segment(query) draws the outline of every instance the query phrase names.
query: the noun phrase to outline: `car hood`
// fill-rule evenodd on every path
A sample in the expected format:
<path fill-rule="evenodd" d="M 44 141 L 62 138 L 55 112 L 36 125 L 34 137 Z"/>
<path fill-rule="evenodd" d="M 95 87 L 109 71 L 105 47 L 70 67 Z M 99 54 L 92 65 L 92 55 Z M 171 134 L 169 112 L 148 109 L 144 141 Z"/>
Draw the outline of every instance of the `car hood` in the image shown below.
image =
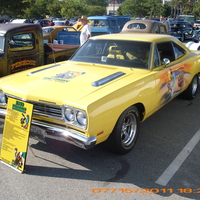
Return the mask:
<path fill-rule="evenodd" d="M 28 70 L 2 78 L 1 77 L 0 83 L 0 87 L 4 92 L 17 97 L 24 99 L 36 101 L 47 101 L 56 102 L 62 104 L 64 100 L 66 104 L 70 102 L 76 103 L 90 94 L 94 98 L 99 98 L 106 95 L 123 86 L 130 83 L 130 81 L 139 79 L 146 74 L 148 70 L 124 68 L 122 67 L 111 67 L 107 66 L 82 63 L 75 63 L 71 61 L 66 61 L 57 64 L 53 64 Z M 125 81 L 127 77 L 133 75 L 130 80 Z M 138 72 L 136 77 L 136 71 Z"/>

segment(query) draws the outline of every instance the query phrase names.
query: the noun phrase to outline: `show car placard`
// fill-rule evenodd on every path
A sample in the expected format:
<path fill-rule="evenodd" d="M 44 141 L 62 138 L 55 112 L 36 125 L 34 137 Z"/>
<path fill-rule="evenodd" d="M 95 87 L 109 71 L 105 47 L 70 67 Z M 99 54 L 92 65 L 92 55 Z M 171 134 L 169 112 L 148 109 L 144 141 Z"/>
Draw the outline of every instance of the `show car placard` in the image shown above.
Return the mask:
<path fill-rule="evenodd" d="M 28 143 L 29 139 L 30 129 L 31 122 L 33 109 L 33 105 L 29 103 L 18 100 L 12 98 L 8 98 L 7 114 L 5 118 L 5 120 L 3 132 L 1 149 L 0 156 L 0 160 L 4 163 L 15 169 L 20 172 L 24 171 L 27 152 Z"/>

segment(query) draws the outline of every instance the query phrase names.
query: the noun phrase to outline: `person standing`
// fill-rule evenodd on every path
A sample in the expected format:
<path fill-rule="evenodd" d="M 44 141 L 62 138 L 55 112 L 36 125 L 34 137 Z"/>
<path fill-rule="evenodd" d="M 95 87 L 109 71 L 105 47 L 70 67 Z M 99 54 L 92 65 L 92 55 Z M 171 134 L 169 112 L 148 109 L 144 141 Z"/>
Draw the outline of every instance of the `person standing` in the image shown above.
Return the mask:
<path fill-rule="evenodd" d="M 85 16 L 83 15 L 80 20 L 83 26 L 80 36 L 80 45 L 83 45 L 91 36 L 91 29 L 88 23 L 88 21 L 87 16 Z"/>
<path fill-rule="evenodd" d="M 65 25 L 68 26 L 70 26 L 70 23 L 68 19 L 65 20 Z"/>
<path fill-rule="evenodd" d="M 49 26 L 54 26 L 54 23 L 52 19 L 49 23 Z"/>

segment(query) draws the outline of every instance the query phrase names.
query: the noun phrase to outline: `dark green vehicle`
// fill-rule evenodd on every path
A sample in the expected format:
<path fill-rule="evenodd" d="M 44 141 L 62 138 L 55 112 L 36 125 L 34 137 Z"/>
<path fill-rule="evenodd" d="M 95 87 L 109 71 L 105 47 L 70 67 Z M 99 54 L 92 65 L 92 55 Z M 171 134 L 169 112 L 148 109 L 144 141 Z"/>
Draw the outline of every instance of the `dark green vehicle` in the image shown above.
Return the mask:
<path fill-rule="evenodd" d="M 170 22 L 171 30 L 171 35 L 177 38 L 181 41 L 183 42 L 183 41 L 187 39 L 191 39 L 193 36 L 193 27 L 191 23 L 186 20 L 182 19 L 182 21 L 180 18 L 179 20 L 175 20 Z"/>
<path fill-rule="evenodd" d="M 11 24 L 0 24 L 0 77 L 8 75 L 20 71 L 39 66 L 46 64 L 54 63 L 66 60 L 78 49 L 79 45 L 62 44 L 58 44 L 48 43 L 46 45 L 43 41 L 42 29 L 40 25 L 32 24 L 15 24 L 9 23 Z"/>

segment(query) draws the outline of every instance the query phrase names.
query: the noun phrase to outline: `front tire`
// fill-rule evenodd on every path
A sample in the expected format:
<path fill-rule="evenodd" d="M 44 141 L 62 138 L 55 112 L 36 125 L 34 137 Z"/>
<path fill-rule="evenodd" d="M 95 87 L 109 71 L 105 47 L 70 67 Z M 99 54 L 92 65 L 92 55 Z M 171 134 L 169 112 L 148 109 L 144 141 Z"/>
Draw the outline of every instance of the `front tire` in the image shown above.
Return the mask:
<path fill-rule="evenodd" d="M 140 118 L 138 110 L 135 106 L 131 106 L 131 107 L 124 111 L 121 115 L 117 122 L 113 131 L 106 142 L 107 146 L 107 148 L 113 152 L 120 154 L 125 154 L 131 151 L 131 150 L 134 146 L 138 137 L 140 124 Z"/>
<path fill-rule="evenodd" d="M 181 97 L 185 98 L 183 99 L 191 100 L 195 98 L 199 87 L 199 79 L 198 75 L 195 75 L 192 80 L 188 87 L 181 95 Z"/>

